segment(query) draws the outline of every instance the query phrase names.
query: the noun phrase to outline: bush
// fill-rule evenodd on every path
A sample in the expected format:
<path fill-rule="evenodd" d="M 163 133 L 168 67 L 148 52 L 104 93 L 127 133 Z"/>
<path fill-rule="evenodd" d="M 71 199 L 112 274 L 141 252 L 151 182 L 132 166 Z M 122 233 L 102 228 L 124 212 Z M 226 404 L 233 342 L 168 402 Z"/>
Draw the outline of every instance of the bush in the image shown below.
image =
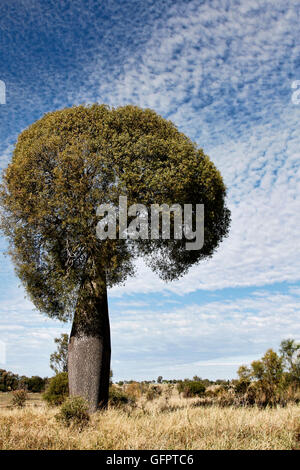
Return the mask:
<path fill-rule="evenodd" d="M 49 405 L 54 406 L 61 405 L 68 396 L 69 392 L 68 387 L 68 375 L 66 372 L 62 372 L 51 378 L 49 383 L 44 394 L 43 393 L 43 398 Z"/>
<path fill-rule="evenodd" d="M 70 425 L 82 428 L 89 422 L 90 418 L 88 410 L 89 409 L 88 404 L 85 399 L 79 396 L 75 396 L 67 399 L 62 405 L 60 409 L 60 412 L 56 415 L 56 419 L 69 427 Z"/>
<path fill-rule="evenodd" d="M 109 394 L 109 405 L 112 407 L 121 407 L 125 405 L 134 405 L 135 403 L 135 398 L 132 396 L 127 395 L 123 390 L 119 389 L 113 385 L 110 387 Z"/>
<path fill-rule="evenodd" d="M 133 382 L 127 385 L 126 386 L 125 390 L 127 395 L 134 400 L 135 400 L 141 397 L 141 395 L 145 392 L 147 388 L 144 384 L 136 382 L 133 381 Z"/>
<path fill-rule="evenodd" d="M 203 396 L 205 392 L 205 386 L 201 383 L 203 382 L 195 381 L 189 381 L 185 380 L 187 381 L 180 382 L 177 384 L 177 388 L 179 393 L 182 393 L 183 397 L 188 398 L 198 396 Z"/>
<path fill-rule="evenodd" d="M 27 399 L 27 391 L 23 389 L 19 389 L 19 390 L 14 391 L 12 395 L 12 404 L 20 408 L 24 407 L 25 403 Z"/>
<path fill-rule="evenodd" d="M 156 398 L 160 396 L 162 392 L 162 390 L 160 386 L 152 386 L 150 387 L 149 387 L 146 393 L 146 399 L 150 401 L 151 401 Z"/>

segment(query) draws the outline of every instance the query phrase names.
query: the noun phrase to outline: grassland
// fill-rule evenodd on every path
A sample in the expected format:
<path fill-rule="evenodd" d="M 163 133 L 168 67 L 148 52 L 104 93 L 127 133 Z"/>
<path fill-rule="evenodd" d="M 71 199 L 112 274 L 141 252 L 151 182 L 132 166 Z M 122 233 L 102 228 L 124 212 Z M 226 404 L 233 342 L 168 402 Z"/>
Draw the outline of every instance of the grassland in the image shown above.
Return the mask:
<path fill-rule="evenodd" d="M 0 449 L 105 449 L 109 450 L 126 449 L 189 449 L 300 449 L 300 407 L 296 405 L 289 405 L 283 408 L 261 409 L 255 408 L 221 408 L 216 406 L 200 407 L 197 399 L 185 399 L 175 395 L 169 399 L 162 397 L 146 402 L 139 400 L 137 408 L 109 409 L 104 412 L 97 412 L 92 416 L 89 424 L 81 431 L 75 427 L 67 429 L 54 418 L 59 409 L 49 408 L 40 402 L 40 396 L 30 397 L 31 399 L 24 409 L 8 408 L 4 405 L 10 402 L 8 394 L 0 394 Z"/>
<path fill-rule="evenodd" d="M 27 406 L 31 407 L 34 406 L 39 406 L 43 405 L 42 394 L 36 393 L 28 393 Z M 0 410 L 4 408 L 11 407 L 12 395 L 11 393 L 0 392 Z"/>

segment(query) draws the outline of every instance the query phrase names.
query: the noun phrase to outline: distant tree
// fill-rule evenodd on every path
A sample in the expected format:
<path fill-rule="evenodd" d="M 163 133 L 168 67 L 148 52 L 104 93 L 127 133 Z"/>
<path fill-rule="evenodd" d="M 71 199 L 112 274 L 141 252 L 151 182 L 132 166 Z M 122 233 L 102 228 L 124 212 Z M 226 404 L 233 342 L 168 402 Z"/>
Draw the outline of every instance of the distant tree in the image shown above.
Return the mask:
<path fill-rule="evenodd" d="M 239 379 L 236 383 L 235 386 L 235 390 L 239 393 L 245 393 L 251 383 L 253 377 L 252 376 L 252 370 L 248 367 L 244 365 L 243 365 L 239 367 L 237 372 Z"/>
<path fill-rule="evenodd" d="M 256 379 L 263 380 L 271 385 L 278 385 L 282 381 L 283 369 L 283 360 L 276 352 L 271 349 L 269 349 L 262 358 L 261 361 L 255 361 L 252 363 L 253 375 Z"/>
<path fill-rule="evenodd" d="M 163 377 L 162 376 L 158 376 L 157 381 L 157 383 L 161 384 L 163 379 Z"/>
<path fill-rule="evenodd" d="M 2 369 L 0 369 L 0 392 L 6 392 L 6 384 L 5 379 L 7 372 L 6 370 Z"/>
<path fill-rule="evenodd" d="M 57 351 L 51 354 L 50 357 L 50 366 L 53 371 L 57 374 L 61 372 L 67 372 L 68 370 L 68 348 L 69 338 L 68 334 L 60 334 L 62 335 L 58 338 L 53 339 L 56 345 L 57 343 Z"/>
<path fill-rule="evenodd" d="M 229 384 L 229 381 L 227 380 L 222 379 L 218 379 L 215 381 L 215 385 L 223 385 L 225 386 Z"/>
<path fill-rule="evenodd" d="M 183 381 L 178 382 L 177 387 L 179 393 L 182 393 L 183 397 L 187 398 L 197 396 L 203 396 L 205 392 L 205 387 L 202 382 L 196 381 L 185 380 Z"/>
<path fill-rule="evenodd" d="M 21 377 L 20 378 L 18 388 L 22 389 L 26 389 L 29 392 L 36 393 L 40 393 L 45 390 L 45 386 L 47 379 L 39 377 L 40 376 L 35 376 L 29 377 L 23 376 Z"/>
<path fill-rule="evenodd" d="M 2 369 L 0 369 L 0 391 L 6 392 L 8 391 L 12 391 L 17 389 L 19 385 L 19 381 L 20 379 L 18 375 L 6 370 Z"/>
<path fill-rule="evenodd" d="M 198 376 L 196 374 L 193 378 L 193 381 L 200 382 L 203 380 Z"/>
<path fill-rule="evenodd" d="M 300 383 L 300 344 L 296 343 L 294 339 L 286 339 L 281 342 L 279 350 L 280 354 L 278 354 L 270 348 L 260 360 L 256 360 L 251 363 L 251 367 L 245 366 L 240 366 L 237 373 L 239 377 L 238 386 L 239 390 L 243 390 L 249 386 L 253 382 L 261 386 L 264 390 L 267 389 L 274 394 L 277 389 L 283 389 L 291 383 L 294 383 L 298 387 Z"/>
<path fill-rule="evenodd" d="M 4 173 L 0 190 L 1 228 L 9 241 L 9 251 L 18 274 L 36 308 L 51 317 L 66 321 L 73 319 L 68 356 L 70 395 L 82 395 L 89 400 L 91 410 L 107 406 L 108 400 L 111 347 L 107 295 L 107 288 L 122 282 L 134 273 L 134 262 L 139 255 L 167 282 L 181 277 L 194 265 L 212 256 L 229 229 L 230 213 L 225 204 L 226 190 L 221 174 L 203 151 L 171 123 L 151 110 L 128 106 L 112 109 L 104 105 L 95 104 L 91 106 L 78 106 L 48 113 L 20 134 L 10 163 Z M 196 204 L 203 204 L 205 209 L 204 230 L 204 245 L 198 249 L 187 250 L 185 236 L 179 239 L 166 239 L 160 225 L 158 238 L 152 237 L 148 226 L 146 239 L 141 237 L 133 243 L 117 220 L 116 233 L 122 236 L 100 240 L 95 230 L 99 219 L 96 209 L 103 203 L 119 208 L 119 196 L 127 197 L 128 206 L 141 204 L 148 209 L 153 204 L 182 205 L 189 204 L 193 207 L 191 225 L 195 228 L 196 216 Z M 172 227 L 174 227 L 174 216 L 172 212 Z"/>
<path fill-rule="evenodd" d="M 251 369 L 247 366 L 243 365 L 239 367 L 237 373 L 239 377 L 239 379 L 247 381 L 250 381 L 252 372 Z"/>
<path fill-rule="evenodd" d="M 290 381 L 295 382 L 299 385 L 300 383 L 300 343 L 296 343 L 294 339 L 287 339 L 282 341 L 280 347 L 280 351 L 283 361 L 284 366 L 289 376 Z"/>
<path fill-rule="evenodd" d="M 30 391 L 34 393 L 41 393 L 45 388 L 46 379 L 42 378 L 38 376 L 32 376 L 28 381 L 28 391 Z"/>

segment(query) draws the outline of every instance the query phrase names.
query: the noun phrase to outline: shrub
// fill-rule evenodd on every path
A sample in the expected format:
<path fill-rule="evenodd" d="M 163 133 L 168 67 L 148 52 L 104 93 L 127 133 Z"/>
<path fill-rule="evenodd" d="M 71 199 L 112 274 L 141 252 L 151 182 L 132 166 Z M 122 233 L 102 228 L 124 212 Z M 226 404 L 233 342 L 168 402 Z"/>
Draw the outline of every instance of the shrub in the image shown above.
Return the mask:
<path fill-rule="evenodd" d="M 89 409 L 88 404 L 85 399 L 79 396 L 75 396 L 67 399 L 62 405 L 58 414 L 56 415 L 56 419 L 61 422 L 66 426 L 71 426 L 71 425 L 82 428 L 89 422 L 90 418 L 88 410 Z"/>
<path fill-rule="evenodd" d="M 128 395 L 135 400 L 139 398 L 143 393 L 145 390 L 146 392 L 146 386 L 140 383 L 136 382 L 129 383 L 131 384 L 126 385 L 126 394 Z"/>
<path fill-rule="evenodd" d="M 128 404 L 129 405 L 134 405 L 135 403 L 135 398 L 132 396 L 127 395 L 124 391 L 112 385 L 110 388 L 109 393 L 109 405 L 112 407 L 121 407 Z"/>
<path fill-rule="evenodd" d="M 201 383 L 203 382 L 194 381 L 190 381 L 184 380 L 186 381 L 182 381 L 177 384 L 177 388 L 179 393 L 182 393 L 183 397 L 188 398 L 198 396 L 203 396 L 205 392 L 205 386 Z"/>
<path fill-rule="evenodd" d="M 20 390 L 15 390 L 12 395 L 12 404 L 20 408 L 24 407 L 25 403 L 27 399 L 27 391 L 24 389 L 18 389 Z"/>
<path fill-rule="evenodd" d="M 162 392 L 162 390 L 160 386 L 152 386 L 150 387 L 149 387 L 146 393 L 146 399 L 150 401 L 151 401 L 156 398 L 160 396 Z"/>
<path fill-rule="evenodd" d="M 61 405 L 68 396 L 69 391 L 68 388 L 68 375 L 66 372 L 62 372 L 51 378 L 44 394 L 43 395 L 44 400 L 50 405 L 53 406 Z"/>

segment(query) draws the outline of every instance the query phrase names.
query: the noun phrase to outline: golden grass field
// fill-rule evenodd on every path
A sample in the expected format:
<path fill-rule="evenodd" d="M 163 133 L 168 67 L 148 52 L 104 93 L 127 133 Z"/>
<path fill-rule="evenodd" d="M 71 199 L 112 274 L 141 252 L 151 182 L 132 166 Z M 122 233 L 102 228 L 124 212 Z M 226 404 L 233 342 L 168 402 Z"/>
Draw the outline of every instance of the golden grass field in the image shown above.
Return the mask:
<path fill-rule="evenodd" d="M 176 396 L 167 399 L 163 397 L 147 402 L 140 399 L 137 409 L 112 409 L 92 415 L 90 422 L 81 432 L 77 427 L 66 428 L 54 418 L 59 408 L 49 408 L 40 402 L 40 396 L 32 396 L 24 410 L 3 406 L 9 404 L 9 394 L 3 394 L 0 400 L 0 449 L 6 450 L 11 449 L 98 449 L 102 450 L 133 449 L 193 450 L 198 449 L 280 449 L 292 450 L 300 448 L 300 406 L 290 405 L 284 408 L 265 409 L 251 408 L 220 408 L 216 406 L 206 407 L 197 407 L 197 399 L 186 399 Z"/>

